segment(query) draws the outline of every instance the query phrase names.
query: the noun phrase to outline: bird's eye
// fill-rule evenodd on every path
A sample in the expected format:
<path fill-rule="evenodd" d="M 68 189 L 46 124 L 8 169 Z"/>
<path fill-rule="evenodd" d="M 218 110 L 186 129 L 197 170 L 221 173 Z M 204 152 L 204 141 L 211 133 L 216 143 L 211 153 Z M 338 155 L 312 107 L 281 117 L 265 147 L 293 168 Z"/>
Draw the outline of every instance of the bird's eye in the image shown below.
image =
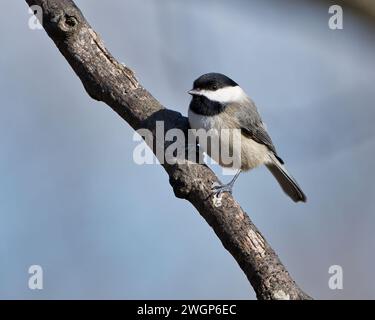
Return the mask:
<path fill-rule="evenodd" d="M 214 84 L 213 86 L 212 84 L 212 89 L 215 90 L 219 89 L 218 88 L 216 84 Z"/>

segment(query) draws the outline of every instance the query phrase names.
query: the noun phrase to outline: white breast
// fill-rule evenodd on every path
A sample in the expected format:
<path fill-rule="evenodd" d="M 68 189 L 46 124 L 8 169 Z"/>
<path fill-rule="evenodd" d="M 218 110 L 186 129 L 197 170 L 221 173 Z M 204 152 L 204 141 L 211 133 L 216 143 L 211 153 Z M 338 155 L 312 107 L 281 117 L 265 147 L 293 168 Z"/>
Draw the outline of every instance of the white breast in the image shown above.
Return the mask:
<path fill-rule="evenodd" d="M 190 127 L 196 130 L 202 129 L 208 133 L 206 142 L 198 141 L 202 150 L 208 154 L 214 161 L 226 167 L 232 167 L 232 165 L 224 164 L 221 157 L 220 152 L 221 148 L 225 148 L 225 150 L 233 150 L 232 145 L 232 141 L 228 141 L 228 139 L 221 139 L 221 129 L 228 129 L 224 124 L 221 116 L 217 115 L 213 116 L 206 116 L 197 114 L 189 109 L 189 114 L 188 112 Z M 240 156 L 240 151 L 237 155 Z M 199 138 L 204 138 L 200 136 Z"/>
<path fill-rule="evenodd" d="M 248 170 L 256 167 L 262 164 L 268 160 L 268 155 L 269 151 L 265 145 L 260 144 L 249 138 L 241 137 L 241 146 L 238 154 L 233 154 L 233 156 L 240 160 L 235 163 L 241 163 L 240 167 L 225 165 L 217 152 L 211 152 L 212 148 L 217 148 L 217 146 L 211 146 L 210 140 L 206 143 L 207 148 L 204 148 L 202 144 L 200 144 L 203 150 L 216 162 L 226 167 L 231 167 L 234 169 Z M 228 127 L 224 124 L 222 115 L 208 116 L 200 115 L 189 109 L 188 115 L 190 127 L 197 130 L 202 129 L 206 131 L 213 129 L 212 133 L 220 140 L 221 148 L 228 148 L 225 150 L 231 150 L 231 152 L 235 153 L 232 147 L 233 141 L 227 141 L 227 139 L 220 139 L 221 129 L 228 129 Z"/>

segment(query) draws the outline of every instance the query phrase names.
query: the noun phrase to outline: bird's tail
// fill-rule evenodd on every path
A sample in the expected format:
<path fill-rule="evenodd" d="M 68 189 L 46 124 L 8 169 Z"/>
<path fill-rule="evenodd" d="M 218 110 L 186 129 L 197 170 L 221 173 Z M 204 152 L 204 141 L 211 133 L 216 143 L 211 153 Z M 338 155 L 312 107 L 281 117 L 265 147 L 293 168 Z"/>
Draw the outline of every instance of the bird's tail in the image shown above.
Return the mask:
<path fill-rule="evenodd" d="M 297 202 L 301 201 L 306 203 L 307 198 L 295 180 L 288 172 L 285 167 L 280 161 L 274 154 L 270 154 L 271 161 L 266 164 L 267 167 L 276 179 L 285 193 L 294 201 Z"/>

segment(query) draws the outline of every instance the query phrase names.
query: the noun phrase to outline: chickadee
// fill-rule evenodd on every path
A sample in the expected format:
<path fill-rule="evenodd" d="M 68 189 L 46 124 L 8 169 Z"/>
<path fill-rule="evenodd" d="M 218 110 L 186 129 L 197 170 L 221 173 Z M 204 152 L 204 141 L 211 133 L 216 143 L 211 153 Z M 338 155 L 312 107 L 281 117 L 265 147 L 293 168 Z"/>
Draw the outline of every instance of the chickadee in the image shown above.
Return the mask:
<path fill-rule="evenodd" d="M 294 178 L 289 174 L 284 165 L 283 161 L 278 155 L 275 148 L 255 105 L 238 84 L 227 76 L 219 73 L 209 73 L 203 75 L 194 81 L 193 88 L 188 93 L 192 95 L 192 99 L 189 108 L 188 116 L 191 129 L 202 129 L 207 131 L 213 129 L 219 134 L 218 139 L 223 142 L 222 129 L 240 129 L 240 152 L 237 148 L 240 158 L 240 165 L 236 168 L 238 171 L 232 180 L 227 184 L 217 186 L 213 188 L 216 195 L 222 192 L 232 192 L 232 188 L 235 181 L 241 172 L 249 170 L 263 164 L 267 167 L 276 179 L 285 193 L 291 197 L 293 201 L 298 202 L 299 201 L 306 202 L 306 197 Z M 205 152 L 218 163 L 223 166 L 229 166 L 222 161 L 220 154 L 212 152 L 209 142 Z M 235 152 L 233 145 L 233 141 L 229 140 L 227 147 Z"/>

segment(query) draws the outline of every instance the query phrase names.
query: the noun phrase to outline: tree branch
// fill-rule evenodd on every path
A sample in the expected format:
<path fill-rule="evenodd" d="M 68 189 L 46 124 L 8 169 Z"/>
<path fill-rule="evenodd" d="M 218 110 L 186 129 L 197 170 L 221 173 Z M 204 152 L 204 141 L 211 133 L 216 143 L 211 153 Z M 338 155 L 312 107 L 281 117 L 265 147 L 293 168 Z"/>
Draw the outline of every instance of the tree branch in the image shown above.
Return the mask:
<path fill-rule="evenodd" d="M 81 80 L 87 92 L 93 99 L 104 102 L 108 105 L 136 130 L 143 128 L 149 129 L 155 135 L 156 121 L 163 121 L 165 129 L 176 128 L 183 130 L 186 134 L 189 127 L 187 119 L 179 113 L 165 108 L 146 90 L 139 83 L 130 69 L 117 61 L 107 50 L 98 34 L 92 29 L 72 0 L 26 0 L 29 6 L 38 5 L 43 9 L 43 26 L 50 37 Z M 258 299 L 311 299 L 295 283 L 273 250 L 243 210 L 230 194 L 224 194 L 221 207 L 215 206 L 211 192 L 212 182 L 218 182 L 217 177 L 207 166 L 187 161 L 183 163 L 171 165 L 167 163 L 163 164 L 176 197 L 185 199 L 192 203 L 202 216 L 212 228 L 224 246 L 236 260 L 254 288 Z"/>

